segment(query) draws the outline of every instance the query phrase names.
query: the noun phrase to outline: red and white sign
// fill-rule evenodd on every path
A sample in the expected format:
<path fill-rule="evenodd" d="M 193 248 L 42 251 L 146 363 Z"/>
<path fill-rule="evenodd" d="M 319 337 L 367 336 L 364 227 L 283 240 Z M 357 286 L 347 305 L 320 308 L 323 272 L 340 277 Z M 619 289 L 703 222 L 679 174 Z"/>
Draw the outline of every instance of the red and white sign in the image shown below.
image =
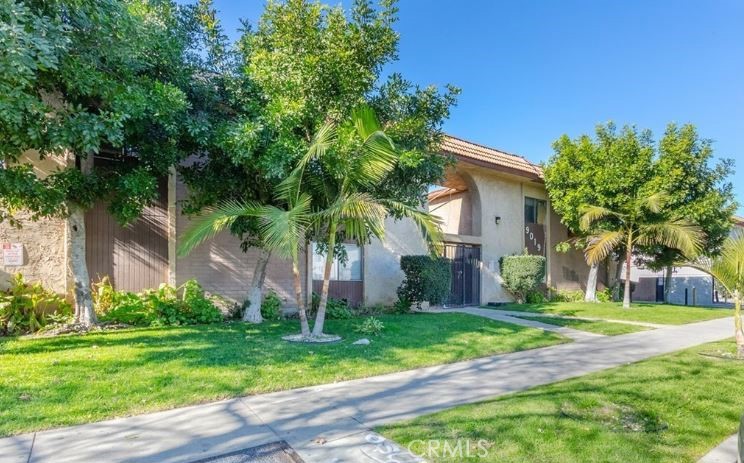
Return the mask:
<path fill-rule="evenodd" d="M 23 249 L 23 243 L 3 243 L 3 266 L 22 266 L 24 254 Z"/>

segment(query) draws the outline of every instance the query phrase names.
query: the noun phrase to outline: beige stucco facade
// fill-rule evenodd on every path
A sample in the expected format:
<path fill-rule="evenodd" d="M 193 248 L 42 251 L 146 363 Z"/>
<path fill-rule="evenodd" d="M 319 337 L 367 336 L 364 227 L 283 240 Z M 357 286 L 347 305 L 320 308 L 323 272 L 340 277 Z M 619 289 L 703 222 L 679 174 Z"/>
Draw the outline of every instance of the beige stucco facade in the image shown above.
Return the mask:
<path fill-rule="evenodd" d="M 0 257 L 0 289 L 5 289 L 13 275 L 19 273 L 23 274 L 27 281 L 40 281 L 48 288 L 60 294 L 68 295 L 69 281 L 70 280 L 67 260 L 66 231 L 66 220 L 58 218 L 32 220 L 29 214 L 23 211 L 19 211 L 14 215 L 22 227 L 14 227 L 7 223 L 0 224 L 0 244 L 19 243 L 23 245 L 23 265 L 17 266 L 6 266 Z M 35 151 L 29 151 L 21 157 L 20 162 L 33 164 L 36 175 L 43 178 L 61 168 L 71 160 L 60 157 L 48 157 L 42 160 Z"/>
<path fill-rule="evenodd" d="M 528 171 L 522 176 L 517 169 L 504 169 L 460 158 L 447 174 L 448 189 L 428 205 L 429 210 L 442 218 L 446 242 L 453 244 L 461 243 L 478 247 L 480 251 L 477 304 L 511 301 L 511 295 L 503 289 L 499 272 L 499 259 L 504 256 L 523 253 L 525 249 L 525 197 L 545 201 L 549 212 L 545 218 L 545 244 L 547 263 L 546 285 L 559 289 L 584 289 L 588 268 L 581 254 L 576 251 L 563 254 L 555 251 L 555 245 L 567 239 L 568 233 L 556 214 L 551 211 L 544 184 L 540 175 Z M 258 249 L 241 250 L 239 240 L 226 231 L 184 257 L 176 255 L 180 237 L 189 227 L 190 219 L 182 214 L 181 203 L 187 196 L 186 187 L 171 172 L 167 191 L 167 268 L 160 282 L 178 285 L 189 279 L 196 279 L 206 289 L 240 303 L 246 299 L 258 254 Z M 369 305 L 394 303 L 397 298 L 396 290 L 404 278 L 400 268 L 400 256 L 427 254 L 427 247 L 416 226 L 409 220 L 396 220 L 389 218 L 386 222 L 385 240 L 374 240 L 362 247 L 362 303 Z M 0 242 L 23 242 L 26 255 L 23 266 L 11 268 L 0 266 L 0 284 L 6 284 L 11 274 L 21 272 L 31 281 L 38 280 L 59 293 L 69 294 L 66 246 L 65 220 L 45 219 L 34 222 L 26 221 L 20 230 L 0 223 Z M 295 305 L 290 261 L 272 256 L 267 269 L 265 288 L 276 292 L 288 307 Z M 305 292 L 312 286 L 312 276 L 309 270 L 312 257 L 306 250 L 300 263 Z M 40 176 L 52 171 L 60 166 L 48 160 L 29 159 L 37 168 Z M 605 281 L 606 270 L 600 274 L 600 281 Z M 124 252 L 117 242 L 116 252 Z"/>

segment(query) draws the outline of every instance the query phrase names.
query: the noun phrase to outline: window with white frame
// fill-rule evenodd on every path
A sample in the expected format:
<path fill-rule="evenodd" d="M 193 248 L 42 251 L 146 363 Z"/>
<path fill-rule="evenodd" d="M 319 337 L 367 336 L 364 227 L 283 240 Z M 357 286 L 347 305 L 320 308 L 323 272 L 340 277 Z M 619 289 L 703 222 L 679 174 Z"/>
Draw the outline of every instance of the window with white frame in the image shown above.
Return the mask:
<path fill-rule="evenodd" d="M 360 246 L 350 243 L 346 243 L 345 245 L 347 259 L 345 263 L 341 263 L 339 258 L 335 258 L 331 269 L 331 280 L 346 281 L 362 281 L 362 250 Z M 325 266 L 326 255 L 319 253 L 317 244 L 313 242 L 312 271 L 314 280 L 322 280 Z"/>

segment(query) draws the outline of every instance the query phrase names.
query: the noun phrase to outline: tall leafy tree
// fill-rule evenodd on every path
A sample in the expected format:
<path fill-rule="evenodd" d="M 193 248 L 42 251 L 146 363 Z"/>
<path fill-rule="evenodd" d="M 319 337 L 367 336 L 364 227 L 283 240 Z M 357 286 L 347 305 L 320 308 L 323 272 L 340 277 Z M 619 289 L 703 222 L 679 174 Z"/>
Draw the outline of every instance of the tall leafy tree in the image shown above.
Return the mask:
<path fill-rule="evenodd" d="M 580 228 L 588 234 L 585 252 L 587 262 L 595 264 L 603 260 L 622 245 L 625 255 L 625 281 L 623 307 L 630 308 L 631 299 L 630 292 L 631 265 L 633 253 L 640 247 L 659 245 L 678 250 L 683 255 L 693 258 L 700 252 L 705 238 L 699 226 L 679 216 L 668 212 L 669 197 L 666 193 L 661 192 L 648 195 L 638 193 L 627 203 L 614 210 L 599 205 L 583 205 L 581 211 Z"/>
<path fill-rule="evenodd" d="M 370 238 L 384 239 L 385 219 L 389 216 L 410 218 L 418 225 L 424 238 L 435 248 L 441 240 L 438 219 L 415 206 L 410 206 L 394 198 L 380 196 L 379 183 L 394 170 L 403 155 L 383 131 L 373 110 L 364 104 L 352 111 L 351 119 L 339 125 L 331 123 L 324 124 L 315 135 L 309 149 L 289 175 L 277 188 L 275 200 L 284 204 L 282 208 L 253 202 L 224 201 L 198 218 L 182 239 L 179 252 L 185 254 L 242 218 L 256 219 L 259 223 L 259 236 L 265 248 L 291 259 L 296 297 L 299 310 L 302 337 L 310 337 L 311 333 L 306 314 L 299 269 L 299 248 L 310 238 L 322 243 L 326 249 L 326 260 L 319 306 L 312 332 L 313 337 L 322 337 L 323 333 L 331 270 L 337 246 L 345 240 L 352 240 L 362 244 L 368 242 Z"/>
<path fill-rule="evenodd" d="M 5 162 L 0 171 L 0 218 L 19 224 L 14 214 L 21 209 L 28 211 L 32 219 L 55 216 L 67 218 L 71 267 L 74 284 L 76 321 L 84 325 L 96 323 L 91 297 L 89 277 L 85 261 L 85 211 L 98 201 L 107 201 L 111 213 L 123 224 L 133 220 L 156 195 L 156 182 L 179 158 L 183 121 L 188 118 L 189 102 L 184 89 L 190 80 L 189 69 L 185 64 L 191 45 L 193 21 L 171 1 L 58 0 L 24 1 L 7 0 L 0 4 L 0 91 L 5 97 L 0 100 L 0 156 Z M 60 159 L 63 167 L 44 178 L 38 176 L 24 156 Z M 92 162 L 93 156 L 100 153 L 117 160 L 112 167 L 101 167 Z"/>
<path fill-rule="evenodd" d="M 619 132 L 613 123 L 596 126 L 595 138 L 585 135 L 572 139 L 565 134 L 553 144 L 554 152 L 545 167 L 545 181 L 552 207 L 559 216 L 561 221 L 575 237 L 574 244 L 583 249 L 586 245 L 586 236 L 591 232 L 581 228 L 582 206 L 589 204 L 613 210 L 619 210 L 634 199 L 633 194 L 644 187 L 651 177 L 655 151 L 650 131 L 638 131 L 635 127 L 625 126 Z M 587 283 L 585 300 L 595 301 L 599 262 L 589 262 L 590 270 Z M 566 251 L 567 242 L 560 247 Z M 618 248 L 618 256 L 622 255 L 622 249 Z"/>
<path fill-rule="evenodd" d="M 669 198 L 667 206 L 681 216 L 699 225 L 706 237 L 703 253 L 714 257 L 719 251 L 730 230 L 731 218 L 736 209 L 732 187 L 729 181 L 733 165 L 732 160 L 724 160 L 712 164 L 713 150 L 710 141 L 700 138 L 695 127 L 689 124 L 681 126 L 670 124 L 658 145 L 658 157 L 654 163 L 653 176 L 646 188 L 650 191 L 667 191 Z M 683 258 L 677 249 L 661 246 L 656 246 L 643 250 L 640 260 L 645 265 L 656 270 L 665 269 L 664 301 L 668 303 L 672 282 L 673 266 Z"/>
<path fill-rule="evenodd" d="M 380 83 L 381 68 L 396 59 L 398 36 L 393 27 L 398 15 L 395 0 L 382 0 L 376 7 L 368 0 L 356 0 L 349 11 L 306 0 L 268 1 L 257 27 L 246 26 L 234 52 L 238 66 L 232 72 L 231 85 L 225 87 L 226 105 L 234 111 L 216 124 L 215 142 L 193 165 L 179 169 L 191 193 L 186 203 L 186 212 L 195 213 L 229 200 L 248 201 L 285 208 L 287 203 L 275 196 L 275 188 L 292 170 L 309 149 L 314 136 L 326 122 L 338 123 L 349 118 L 352 108 L 367 101 L 378 111 L 383 127 L 406 154 L 377 188 L 407 205 L 423 204 L 427 185 L 440 179 L 449 160 L 437 154 L 443 120 L 447 118 L 459 90 L 448 86 L 443 93 L 434 87 L 418 88 L 396 74 Z M 250 320 L 260 321 L 261 286 L 269 251 L 262 238 L 256 218 L 244 217 L 232 223 L 230 231 L 242 237 L 243 248 L 256 247 L 261 248 L 249 294 Z M 226 41 L 214 40 L 222 44 L 215 56 L 230 48 Z"/>

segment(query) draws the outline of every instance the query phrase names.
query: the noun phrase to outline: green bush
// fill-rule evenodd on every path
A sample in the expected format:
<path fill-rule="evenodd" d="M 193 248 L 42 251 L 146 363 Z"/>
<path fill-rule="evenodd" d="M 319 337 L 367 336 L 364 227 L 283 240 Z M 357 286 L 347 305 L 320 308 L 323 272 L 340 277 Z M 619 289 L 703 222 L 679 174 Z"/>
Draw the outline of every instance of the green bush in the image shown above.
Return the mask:
<path fill-rule="evenodd" d="M 410 312 L 412 305 L 411 301 L 410 301 L 404 296 L 399 298 L 395 303 L 393 307 L 393 313 L 398 314 L 404 314 Z"/>
<path fill-rule="evenodd" d="M 355 325 L 354 331 L 366 335 L 375 336 L 380 335 L 384 329 L 384 325 L 382 321 L 374 317 L 367 317 L 362 323 Z"/>
<path fill-rule="evenodd" d="M 349 319 L 353 317 L 353 314 L 350 309 L 346 300 L 342 300 L 331 298 L 329 298 L 326 309 L 326 317 L 329 319 Z"/>
<path fill-rule="evenodd" d="M 72 306 L 60 296 L 44 288 L 40 282 L 32 284 L 26 282 L 20 272 L 12 278 L 10 288 L 0 294 L 0 334 L 7 335 L 14 335 L 32 333 L 40 330 L 52 324 L 71 322 L 72 312 Z"/>
<path fill-rule="evenodd" d="M 451 277 L 451 262 L 445 258 L 434 258 L 424 255 L 401 256 L 400 266 L 405 275 L 405 279 L 396 292 L 401 303 L 401 311 L 407 302 L 409 307 L 414 304 L 417 308 L 421 308 L 421 303 L 427 301 L 434 306 L 445 302 L 450 291 Z"/>
<path fill-rule="evenodd" d="M 282 304 L 281 300 L 276 293 L 272 290 L 265 296 L 260 309 L 262 317 L 267 320 L 281 320 L 281 308 Z"/>
<path fill-rule="evenodd" d="M 182 325 L 214 323 L 222 321 L 223 317 L 221 312 L 205 294 L 203 288 L 194 280 L 189 280 L 177 289 L 167 284 L 161 284 L 157 290 L 146 290 L 139 294 L 123 291 L 116 291 L 111 287 L 110 282 L 102 280 L 97 286 L 94 299 L 101 320 L 116 323 L 141 326 Z"/>
<path fill-rule="evenodd" d="M 529 304 L 542 304 L 548 302 L 548 299 L 542 291 L 532 290 L 526 294 L 525 302 Z"/>
<path fill-rule="evenodd" d="M 611 302 L 612 300 L 612 288 L 605 288 L 605 289 L 597 292 L 597 300 L 600 302 Z"/>
<path fill-rule="evenodd" d="M 545 266 L 546 260 L 544 256 L 528 255 L 515 255 L 513 256 L 504 256 L 499 260 L 501 276 L 503 280 L 502 285 L 510 292 L 514 295 L 517 303 L 524 303 L 526 296 L 540 285 L 545 274 Z"/>
<path fill-rule="evenodd" d="M 551 291 L 552 295 L 550 300 L 554 302 L 580 302 L 584 301 L 585 297 L 585 292 L 578 290 L 557 290 L 555 289 Z"/>
<path fill-rule="evenodd" d="M 329 296 L 326 307 L 326 318 L 331 319 L 349 319 L 353 317 L 353 314 L 346 300 L 341 300 L 330 297 Z M 311 297 L 311 305 L 307 315 L 310 317 L 316 315 L 320 302 L 320 295 L 314 292 Z"/>

